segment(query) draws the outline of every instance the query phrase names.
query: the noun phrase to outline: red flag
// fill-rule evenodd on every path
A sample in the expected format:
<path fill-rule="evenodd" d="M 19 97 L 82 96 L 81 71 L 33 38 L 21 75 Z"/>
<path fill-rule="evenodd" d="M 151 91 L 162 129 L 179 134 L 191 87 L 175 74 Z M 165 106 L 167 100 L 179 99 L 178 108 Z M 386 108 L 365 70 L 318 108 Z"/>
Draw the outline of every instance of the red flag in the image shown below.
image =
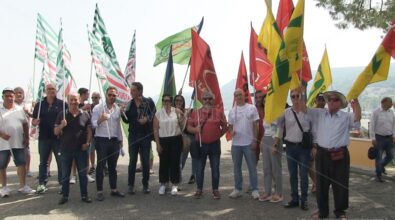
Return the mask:
<path fill-rule="evenodd" d="M 273 68 L 269 61 L 265 52 L 259 45 L 257 42 L 258 37 L 251 24 L 250 45 L 250 84 L 255 87 L 256 90 L 260 90 L 266 93 L 271 79 L 272 70 Z"/>
<path fill-rule="evenodd" d="M 236 82 L 236 89 L 242 89 L 244 92 L 246 100 L 246 103 L 252 104 L 252 102 L 250 92 L 248 87 L 248 83 L 247 72 L 243 54 L 242 52 L 238 73 L 238 74 Z M 233 100 L 233 105 L 235 102 L 235 100 Z"/>
<path fill-rule="evenodd" d="M 199 101 L 202 102 L 202 94 L 205 89 L 211 91 L 215 98 L 215 107 L 219 110 L 223 112 L 224 110 L 222 99 L 219 86 L 218 81 L 213 62 L 209 45 L 198 35 L 198 33 L 192 30 L 192 46 L 191 67 L 189 83 L 193 88 L 196 84 L 196 96 Z"/>
<path fill-rule="evenodd" d="M 291 0 L 280 0 L 278 9 L 277 14 L 276 21 L 281 32 L 283 35 L 285 32 L 286 28 L 288 25 L 294 9 L 293 1 Z M 307 51 L 304 41 L 303 43 L 303 57 L 302 70 L 302 74 L 300 74 L 300 70 L 297 74 L 298 76 L 302 75 L 302 80 L 306 83 L 312 79 L 312 78 L 311 70 Z"/>
<path fill-rule="evenodd" d="M 393 19 L 391 28 L 387 35 L 385 37 L 382 43 L 383 46 L 388 53 L 395 59 L 395 19 L 394 21 Z"/>

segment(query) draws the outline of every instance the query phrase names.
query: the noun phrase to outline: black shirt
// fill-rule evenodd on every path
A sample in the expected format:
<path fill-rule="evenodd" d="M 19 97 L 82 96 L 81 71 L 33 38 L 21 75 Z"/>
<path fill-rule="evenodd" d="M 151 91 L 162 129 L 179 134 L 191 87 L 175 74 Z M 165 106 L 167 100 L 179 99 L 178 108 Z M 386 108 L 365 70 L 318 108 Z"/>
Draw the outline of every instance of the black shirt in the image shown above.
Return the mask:
<path fill-rule="evenodd" d="M 125 111 L 125 115 L 127 116 L 127 120 L 123 114 L 122 115 L 122 119 L 124 122 L 129 124 L 129 136 L 138 135 L 149 135 L 150 138 L 153 138 L 153 117 L 155 116 L 156 110 L 155 105 L 151 98 L 148 98 L 142 97 L 142 101 L 139 107 L 137 107 L 135 102 L 133 98 L 128 104 Z M 148 120 L 146 124 L 142 125 L 137 121 L 139 119 L 143 117 L 147 117 Z"/>
<path fill-rule="evenodd" d="M 39 118 L 40 120 L 39 129 L 40 127 L 39 135 L 39 140 L 57 139 L 57 138 L 54 133 L 54 126 L 57 115 L 63 110 L 63 100 L 57 99 L 56 96 L 51 106 L 47 101 L 47 97 L 45 97 L 44 100 L 36 104 L 33 113 L 33 118 L 35 119 Z M 38 112 L 40 104 L 41 104 L 40 116 L 38 118 Z M 67 108 L 67 102 L 66 104 L 66 110 Z"/>
<path fill-rule="evenodd" d="M 66 116 L 67 126 L 63 128 L 60 137 L 61 143 L 60 147 L 62 151 L 74 151 L 81 150 L 82 145 L 86 143 L 87 140 L 88 128 L 91 128 L 91 124 L 90 115 L 86 112 L 81 111 L 75 116 L 66 110 Z M 60 111 L 56 119 L 55 126 L 59 126 L 63 117 L 63 111 Z"/>

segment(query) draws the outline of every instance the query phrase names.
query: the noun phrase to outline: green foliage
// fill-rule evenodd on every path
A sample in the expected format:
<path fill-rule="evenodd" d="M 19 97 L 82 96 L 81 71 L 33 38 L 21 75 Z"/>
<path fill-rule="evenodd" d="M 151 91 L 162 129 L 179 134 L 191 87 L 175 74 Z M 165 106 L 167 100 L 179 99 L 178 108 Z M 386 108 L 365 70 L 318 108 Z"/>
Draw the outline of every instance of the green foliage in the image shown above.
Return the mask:
<path fill-rule="evenodd" d="M 385 32 L 390 26 L 392 21 L 395 17 L 395 0 L 314 0 L 317 2 L 316 7 L 322 7 L 328 10 L 330 15 L 333 20 L 337 21 L 336 26 L 342 29 L 346 29 L 351 25 L 356 28 L 363 30 L 369 28 L 377 28 L 381 29 Z"/>

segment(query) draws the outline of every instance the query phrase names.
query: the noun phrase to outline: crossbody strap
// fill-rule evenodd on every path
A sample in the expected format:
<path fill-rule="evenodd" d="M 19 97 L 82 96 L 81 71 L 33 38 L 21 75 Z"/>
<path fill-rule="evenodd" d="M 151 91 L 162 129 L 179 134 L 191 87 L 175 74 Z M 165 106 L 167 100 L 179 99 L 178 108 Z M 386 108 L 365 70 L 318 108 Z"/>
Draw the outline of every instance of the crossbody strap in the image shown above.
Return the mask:
<path fill-rule="evenodd" d="M 299 120 L 297 116 L 295 111 L 292 109 L 290 110 L 292 111 L 298 125 L 298 126 L 303 134 L 303 132 L 304 132 Z"/>

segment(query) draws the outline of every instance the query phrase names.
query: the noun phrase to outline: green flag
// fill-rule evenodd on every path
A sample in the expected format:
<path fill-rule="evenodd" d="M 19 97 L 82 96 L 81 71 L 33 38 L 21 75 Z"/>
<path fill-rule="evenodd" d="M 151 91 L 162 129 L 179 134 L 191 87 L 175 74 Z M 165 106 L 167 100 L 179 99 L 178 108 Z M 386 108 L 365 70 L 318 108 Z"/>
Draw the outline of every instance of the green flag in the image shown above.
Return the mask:
<path fill-rule="evenodd" d="M 172 46 L 170 46 L 169 55 L 166 71 L 162 87 L 160 95 L 156 105 L 157 110 L 161 109 L 162 107 L 162 96 L 165 94 L 169 95 L 173 98 L 175 97 L 177 93 L 176 88 L 174 73 L 173 61 L 172 50 Z"/>
<path fill-rule="evenodd" d="M 166 38 L 155 45 L 156 51 L 156 58 L 154 63 L 154 67 L 155 66 L 168 60 L 169 49 L 172 45 L 173 62 L 179 64 L 188 64 L 191 56 L 192 47 L 192 43 L 191 28 L 200 33 L 204 21 L 203 17 L 199 25 L 184 30 Z"/>

